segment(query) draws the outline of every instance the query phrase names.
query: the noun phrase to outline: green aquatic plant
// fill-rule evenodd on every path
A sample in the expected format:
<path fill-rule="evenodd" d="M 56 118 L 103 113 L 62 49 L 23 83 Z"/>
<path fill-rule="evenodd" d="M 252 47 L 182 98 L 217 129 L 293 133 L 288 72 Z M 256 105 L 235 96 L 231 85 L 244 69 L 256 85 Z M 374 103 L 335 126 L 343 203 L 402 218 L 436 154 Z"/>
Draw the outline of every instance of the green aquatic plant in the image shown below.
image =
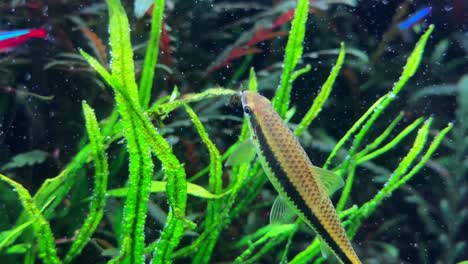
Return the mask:
<path fill-rule="evenodd" d="M 105 149 L 97 120 L 93 110 L 89 105 L 83 102 L 83 111 L 86 122 L 86 126 L 89 136 L 93 159 L 95 166 L 95 174 L 94 189 L 92 199 L 90 203 L 90 207 L 89 214 L 82 226 L 74 241 L 64 259 L 64 263 L 68 263 L 81 252 L 96 229 L 102 218 L 103 217 L 107 187 L 107 180 L 109 172 L 107 158 L 105 151 Z"/>
<path fill-rule="evenodd" d="M 434 171 L 434 175 L 430 179 L 438 188 L 433 189 L 433 194 L 442 199 L 434 201 L 432 197 L 424 197 L 420 191 L 415 189 L 403 188 L 408 194 L 406 202 L 417 205 L 417 213 L 421 221 L 425 236 L 430 237 L 423 243 L 424 247 L 432 248 L 433 255 L 418 249 L 418 258 L 420 262 L 427 262 L 432 259 L 436 259 L 441 263 L 455 263 L 463 258 L 463 254 L 466 250 L 467 244 L 463 237 L 464 226 L 468 217 L 468 209 L 464 200 L 468 193 L 466 178 L 467 169 L 466 162 L 466 154 L 467 150 L 466 141 L 468 133 L 467 123 L 462 121 L 468 113 L 468 76 L 464 75 L 456 84 L 446 84 L 427 87 L 415 93 L 412 102 L 414 103 L 424 97 L 430 95 L 438 99 L 442 96 L 456 96 L 457 106 L 455 113 L 457 120 L 450 136 L 444 139 L 444 146 L 448 152 L 430 160 L 429 167 Z M 426 241 L 434 241 L 429 243 Z"/>
<path fill-rule="evenodd" d="M 28 152 L 19 154 L 13 157 L 10 162 L 9 162 L 5 164 L 0 168 L 3 170 L 7 170 L 24 167 L 25 166 L 31 166 L 37 164 L 43 163 L 46 160 L 47 156 L 47 152 L 46 152 L 39 150 L 34 150 Z"/>
<path fill-rule="evenodd" d="M 237 91 L 216 87 L 201 92 L 179 96 L 176 87 L 171 95 L 165 96 L 158 90 L 159 99 L 153 101 L 154 71 L 157 61 L 164 0 L 155 1 L 150 35 L 139 86 L 136 79 L 134 57 L 130 39 L 129 22 L 125 11 L 119 0 L 107 0 L 112 64 L 108 68 L 83 50 L 79 51 L 83 58 L 114 93 L 116 105 L 110 115 L 98 124 L 94 111 L 88 104 L 82 103 L 89 142 L 83 146 L 59 175 L 45 181 L 32 198 L 26 189 L 12 179 L 2 174 L 0 178 L 16 190 L 25 209 L 14 226 L 0 233 L 0 253 L 19 252 L 25 254 L 25 263 L 34 263 L 36 255 L 45 263 L 70 263 L 80 256 L 86 246 L 97 242 L 92 239 L 104 215 L 111 214 L 103 209 L 115 197 L 125 197 L 120 214 L 112 224 L 115 250 L 107 255 L 111 263 L 142 263 L 147 260 L 157 263 L 183 262 L 208 263 L 214 259 L 228 257 L 236 263 L 254 263 L 265 257 L 275 262 L 303 263 L 321 259 L 318 238 L 291 257 L 295 235 L 302 230 L 299 221 L 282 225 L 268 225 L 250 234 L 242 229 L 239 240 L 219 243 L 220 239 L 231 224 L 241 221 L 246 212 L 255 211 L 254 200 L 262 191 L 267 180 L 259 162 L 232 162 L 229 167 L 222 165 L 249 136 L 245 119 L 238 139 L 223 152 L 197 112 L 190 104 L 235 95 Z M 417 119 L 390 140 L 402 118 L 401 113 L 373 140 L 368 133 L 418 69 L 428 38 L 435 27 L 431 26 L 422 36 L 408 59 L 400 78 L 391 91 L 379 98 L 354 124 L 335 145 L 323 167 L 334 170 L 346 183 L 338 202 L 338 213 L 349 236 L 354 237 L 361 226 L 387 197 L 417 174 L 428 161 L 452 126 L 443 129 L 428 143 L 432 119 Z M 287 120 L 297 116 L 290 106 L 291 92 L 295 79 L 311 70 L 310 65 L 297 69 L 302 53 L 308 14 L 308 0 L 298 0 L 286 47 L 281 82 L 273 99 L 274 108 Z M 91 197 L 81 197 L 81 201 L 90 202 L 88 215 L 69 247 L 56 243 L 52 222 L 61 218 L 60 209 L 87 163 L 95 163 L 94 186 Z M 167 116 L 179 109 L 184 109 L 201 141 L 208 156 L 207 167 L 192 175 L 188 175 L 182 160 L 164 135 L 164 126 L 154 126 L 171 120 Z M 355 204 L 349 199 L 360 187 L 355 185 L 358 166 L 363 166 L 402 144 L 416 130 L 416 136 L 408 152 L 395 167 L 387 182 L 376 195 L 360 205 Z M 346 48 L 342 43 L 336 63 L 313 103 L 294 131 L 298 137 L 305 133 L 324 107 L 345 59 Z M 108 191 L 107 180 L 114 170 L 106 155 L 107 151 L 121 141 L 125 142 L 124 154 L 129 157 L 126 184 Z M 145 229 L 151 193 L 165 193 L 166 197 L 157 199 L 167 217 L 158 237 L 150 237 Z M 251 68 L 248 83 L 248 90 L 257 91 L 258 87 L 256 72 Z M 216 252 L 236 248 L 234 255 L 220 256 Z M 195 196 L 198 200 L 188 203 L 188 194 Z M 339 156 L 340 151 L 346 152 L 346 159 Z M 224 181 L 223 174 L 229 175 L 229 181 Z M 344 148 L 350 142 L 350 149 Z M 283 250 L 274 252 L 277 247 Z"/>
<path fill-rule="evenodd" d="M 284 117 L 289 107 L 290 99 L 290 95 L 292 87 L 292 76 L 301 57 L 303 52 L 303 43 L 305 35 L 309 1 L 298 1 L 294 16 L 285 51 L 284 62 L 280 85 L 277 90 L 272 103 L 276 110 L 279 111 L 280 116 Z"/>

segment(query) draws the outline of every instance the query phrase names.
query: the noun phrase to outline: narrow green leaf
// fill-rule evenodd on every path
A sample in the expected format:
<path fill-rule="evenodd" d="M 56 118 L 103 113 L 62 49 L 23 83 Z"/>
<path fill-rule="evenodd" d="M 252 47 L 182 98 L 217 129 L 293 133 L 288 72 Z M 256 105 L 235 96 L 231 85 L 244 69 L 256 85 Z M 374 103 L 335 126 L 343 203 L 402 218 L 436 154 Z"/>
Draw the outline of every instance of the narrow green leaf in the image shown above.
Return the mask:
<path fill-rule="evenodd" d="M 81 50 L 81 53 L 90 64 L 108 83 L 115 91 L 120 113 L 124 122 L 132 126 L 126 129 L 138 129 L 138 133 L 130 135 L 133 139 L 138 134 L 137 141 L 133 140 L 132 144 L 137 143 L 142 144 L 138 150 L 146 150 L 145 146 L 147 141 L 162 164 L 168 179 L 166 189 L 171 210 L 168 215 L 168 222 L 163 231 L 155 249 L 153 263 L 167 263 L 171 261 L 172 257 L 172 252 L 180 241 L 185 225 L 185 212 L 187 196 L 187 187 L 184 168 L 173 153 L 170 145 L 158 132 L 149 119 L 141 109 L 138 102 L 131 99 L 118 81 L 108 73 L 106 69 L 93 58 Z M 150 179 L 151 175 L 145 172 L 138 175 L 144 175 L 144 180 L 137 186 L 140 186 L 140 193 L 129 192 L 129 195 L 140 195 L 139 199 L 142 204 L 149 194 Z M 138 252 L 132 247 L 133 243 L 130 244 L 130 249 L 134 258 L 142 259 L 144 237 L 141 235 L 134 241 L 138 241 Z M 146 205 L 141 204 L 139 214 L 140 214 L 139 223 L 136 227 L 142 232 L 145 218 L 142 211 L 146 211 Z M 141 168 L 149 169 L 148 165 Z M 131 180 L 130 183 L 138 184 Z M 151 161 L 151 157 L 145 160 Z M 130 158 L 130 166 L 133 162 Z M 123 254 L 129 254 L 126 252 L 120 252 Z M 136 219 L 133 216 L 130 220 Z M 130 122 L 125 122 L 126 118 Z M 145 152 L 145 155 L 138 155 L 147 157 Z M 137 237 L 137 232 L 133 234 Z M 124 132 L 126 127 L 124 123 Z"/>
<path fill-rule="evenodd" d="M 387 184 L 390 186 L 396 182 L 407 172 L 414 161 L 419 154 L 420 154 L 424 147 L 428 137 L 429 133 L 430 126 L 432 122 L 432 118 L 429 118 L 418 131 L 417 135 L 412 147 L 406 156 L 402 160 L 399 164 L 396 170 L 394 171 Z"/>
<path fill-rule="evenodd" d="M 373 142 L 367 145 L 364 149 L 364 150 L 360 151 L 357 156 L 358 159 L 366 155 L 370 152 L 373 151 L 380 146 L 380 145 L 391 133 L 399 122 L 403 119 L 405 113 L 401 112 L 400 112 L 398 116 L 390 123 L 384 131 L 384 132 L 379 135 Z"/>
<path fill-rule="evenodd" d="M 142 115 L 135 78 L 133 58 L 133 52 L 130 39 L 130 30 L 126 13 L 119 0 L 108 0 L 109 16 L 109 25 L 112 60 L 112 77 L 108 74 L 104 67 L 88 56 L 81 52 L 84 57 L 116 91 L 115 96 L 122 122 L 123 129 L 129 155 L 129 170 L 128 191 L 124 209 L 124 213 L 122 229 L 122 236 L 120 240 L 121 250 L 119 258 L 125 255 L 124 263 L 143 263 L 144 259 L 143 251 L 145 247 L 144 238 L 144 227 L 146 218 L 147 204 L 150 192 L 150 185 L 153 168 L 153 163 L 148 142 L 141 135 L 143 134 L 140 116 L 138 114 Z M 124 247 L 124 241 L 128 241 L 128 247 Z"/>
<path fill-rule="evenodd" d="M 227 195 L 229 191 L 219 194 L 215 194 L 209 191 L 203 187 L 199 185 L 191 183 L 187 183 L 187 193 L 196 197 L 208 199 L 218 199 Z M 153 193 L 165 192 L 167 181 L 151 181 L 151 187 L 150 191 Z M 123 187 L 125 188 L 120 188 L 109 190 L 107 193 L 108 196 L 117 197 L 125 197 L 129 188 Z"/>
<path fill-rule="evenodd" d="M 283 118 L 289 107 L 290 94 L 291 88 L 291 76 L 295 69 L 303 52 L 303 42 L 305 35 L 309 0 L 299 0 L 295 12 L 285 51 L 285 55 L 283 65 L 283 69 L 281 77 L 281 81 L 273 101 L 273 106 Z"/>
<path fill-rule="evenodd" d="M 130 38 L 130 29 L 128 19 L 120 0 L 107 0 L 109 15 L 109 27 L 111 51 L 112 62 L 111 63 L 111 71 L 121 85 L 127 90 L 129 95 L 132 100 L 138 100 L 138 91 L 135 79 L 133 56 L 133 51 Z"/>
<path fill-rule="evenodd" d="M 230 146 L 221 156 L 222 161 L 228 161 L 231 155 L 233 155 L 234 152 L 236 152 L 240 144 L 242 144 L 242 142 L 237 141 L 237 142 Z M 198 172 L 189 179 L 189 182 L 193 182 L 200 178 L 208 173 L 209 173 L 209 166 L 208 166 Z M 241 165 L 239 164 L 234 164 L 237 165 Z"/>
<path fill-rule="evenodd" d="M 44 217 L 41 212 L 37 207 L 33 199 L 30 195 L 27 189 L 26 189 L 20 184 L 11 179 L 4 175 L 0 174 L 0 180 L 5 182 L 11 186 L 17 191 L 24 208 L 29 215 L 29 220 L 33 222 L 33 227 L 36 235 L 39 252 L 39 257 L 43 262 L 47 264 L 51 263 L 52 264 L 61 263 L 60 259 L 58 258 L 55 246 L 55 240 L 53 234 L 51 230 L 48 221 Z"/>
<path fill-rule="evenodd" d="M 324 166 L 325 169 L 330 165 L 331 159 L 335 156 L 337 152 L 354 131 L 358 129 L 363 121 L 367 118 L 368 115 L 372 113 L 372 115 L 360 131 L 360 135 L 356 137 L 355 142 L 352 144 L 355 152 L 360 142 L 374 122 L 397 96 L 401 89 L 413 75 L 419 66 L 426 42 L 434 28 L 432 24 L 420 39 L 413 50 L 407 61 L 399 81 L 395 84 L 391 92 L 379 99 L 353 126 L 337 144 L 328 158 Z M 345 190 L 349 187 L 347 182 Z M 349 154 L 354 156 L 354 153 Z M 352 159 L 348 159 L 349 162 Z M 368 111 L 372 109 L 372 111 Z M 352 182 L 348 183 L 352 184 Z"/>
<path fill-rule="evenodd" d="M 434 29 L 434 25 L 430 25 L 428 29 L 421 37 L 410 55 L 407 60 L 407 62 L 404 68 L 400 78 L 394 86 L 393 91 L 397 95 L 399 92 L 410 78 L 414 75 L 417 70 L 419 66 L 424 52 L 425 46 L 429 37 Z"/>
<path fill-rule="evenodd" d="M 255 263 L 262 256 L 269 252 L 270 250 L 281 242 L 288 238 L 289 234 L 297 229 L 298 225 L 297 223 L 295 224 L 269 225 L 260 231 L 264 234 L 252 243 L 251 239 L 248 239 L 249 243 L 249 247 L 240 255 L 232 263 Z M 253 255 L 253 253 L 263 244 L 264 246 L 257 253 Z M 259 236 L 257 232 L 252 236 L 254 237 Z"/>
<path fill-rule="evenodd" d="M 99 62 L 99 61 L 94 58 L 90 55 L 84 51 L 80 49 L 80 53 L 93 69 L 115 90 L 119 93 L 119 95 L 123 97 L 126 101 L 136 112 L 140 108 L 136 105 L 137 101 L 132 100 L 132 98 L 128 92 L 128 91 L 123 88 L 122 84 L 119 83 L 117 78 L 110 74 Z"/>
<path fill-rule="evenodd" d="M 131 252 L 131 238 L 129 237 L 125 237 L 122 242 L 122 245 L 119 254 L 114 258 L 109 261 L 108 260 L 108 264 L 119 264 L 124 262 L 127 257 L 128 259 L 128 257 Z"/>
<path fill-rule="evenodd" d="M 430 27 L 426 33 L 421 37 L 412 53 L 411 54 L 408 59 L 402 74 L 399 80 L 395 85 L 391 92 L 389 92 L 378 108 L 375 109 L 369 119 L 368 119 L 354 139 L 353 144 L 348 153 L 349 158 L 342 163 L 340 170 L 349 172 L 346 179 L 346 183 L 336 208 L 339 211 L 343 210 L 351 191 L 354 180 L 355 170 L 357 165 L 356 160 L 356 154 L 360 146 L 360 144 L 374 123 L 388 106 L 394 101 L 401 89 L 414 73 L 419 65 L 427 39 L 432 31 L 433 27 Z"/>
<path fill-rule="evenodd" d="M 360 210 L 357 211 L 352 217 L 352 223 L 349 229 L 350 235 L 352 237 L 364 219 L 370 216 L 386 197 L 389 197 L 392 193 L 395 190 L 399 187 L 398 183 L 403 175 L 407 172 L 414 161 L 417 157 L 422 151 L 427 140 L 432 119 L 428 119 L 424 124 L 418 131 L 416 138 L 411 148 L 407 154 L 398 165 L 387 182 L 381 190 L 370 200 L 361 206 Z"/>
<path fill-rule="evenodd" d="M 356 138 L 350 151 L 349 152 L 352 157 L 351 162 L 348 160 L 344 162 L 342 166 L 344 171 L 349 171 L 348 176 L 346 180 L 346 184 L 338 203 L 336 207 L 339 211 L 343 210 L 351 191 L 352 186 L 354 178 L 357 161 L 354 155 L 359 144 L 376 119 L 376 113 L 379 113 L 380 108 L 378 108 L 366 123 L 356 137 Z M 429 127 L 432 119 L 426 120 L 426 122 L 418 132 L 415 142 L 412 149 L 408 155 L 400 162 L 399 166 L 392 176 L 396 179 L 408 168 L 419 153 L 424 145 Z M 403 172 L 399 171 L 401 167 Z M 351 165 L 348 167 L 349 163 Z"/>
<path fill-rule="evenodd" d="M 320 243 L 319 239 L 314 239 L 314 240 L 306 249 L 302 251 L 293 258 L 289 263 L 292 264 L 298 264 L 307 263 L 311 261 L 311 259 L 319 255 L 320 253 Z"/>
<path fill-rule="evenodd" d="M 209 182 L 210 190 L 216 194 L 222 193 L 222 167 L 221 158 L 218 150 L 214 143 L 210 140 L 208 135 L 200 120 L 193 110 L 187 105 L 185 105 L 185 109 L 195 126 L 202 140 L 205 144 L 207 146 L 210 157 L 210 171 Z M 219 235 L 220 229 L 218 229 L 214 232 L 209 229 L 211 226 L 221 224 L 219 212 L 221 211 L 222 204 L 220 200 L 209 200 L 206 213 L 205 228 L 204 232 L 210 234 L 208 240 L 204 242 L 195 255 L 193 261 L 196 263 L 208 263 L 212 254 L 213 249 L 217 241 Z"/>
<path fill-rule="evenodd" d="M 36 204 L 43 212 L 44 217 L 48 219 L 53 215 L 57 206 L 61 204 L 64 199 L 75 182 L 75 178 L 78 172 L 83 166 L 85 164 L 90 161 L 90 153 L 91 149 L 89 144 L 83 147 L 57 176 L 53 178 L 46 179 L 34 196 L 34 200 Z M 107 144 L 120 137 L 120 132 L 115 132 L 116 124 L 118 120 L 118 115 L 114 110 L 112 115 L 103 122 L 103 134 L 106 138 L 112 134 L 113 134 L 107 142 Z M 23 212 L 16 223 L 19 225 L 28 221 L 27 213 Z M 26 235 L 24 236 L 33 237 L 30 235 Z M 116 131 L 121 131 L 118 128 Z M 27 255 L 30 256 L 29 252 Z"/>
<path fill-rule="evenodd" d="M 124 133 L 126 139 L 130 162 L 129 171 L 128 189 L 127 198 L 125 204 L 122 234 L 122 239 L 129 238 L 129 247 L 130 251 L 126 260 L 130 263 L 142 263 L 144 259 L 143 252 L 145 246 L 144 241 L 144 228 L 146 216 L 147 204 L 150 192 L 150 185 L 153 168 L 153 164 L 150 149 L 148 143 L 145 138 L 141 136 L 143 133 L 140 121 L 136 118 L 132 108 L 125 99 L 116 93 L 116 99 L 118 103 L 120 114 L 122 118 Z"/>
<path fill-rule="evenodd" d="M 22 243 L 20 244 L 16 244 L 12 246 L 7 248 L 4 253 L 7 254 L 24 254 L 29 250 L 31 249 L 32 245 L 28 243 Z"/>
<path fill-rule="evenodd" d="M 315 99 L 311 107 L 306 114 L 297 127 L 294 131 L 295 135 L 301 135 L 304 130 L 308 128 L 312 121 L 317 117 L 328 98 L 331 92 L 334 83 L 337 77 L 345 58 L 345 44 L 341 42 L 340 52 L 336 63 L 327 79 L 322 87 L 320 92 Z"/>
<path fill-rule="evenodd" d="M 380 98 L 361 116 L 346 133 L 338 142 L 333 149 L 326 161 L 323 167 L 324 169 L 328 169 L 329 166 L 332 160 L 336 155 L 341 148 L 345 143 L 352 135 L 354 132 L 358 130 L 367 118 L 368 117 L 372 114 L 377 107 L 379 107 L 386 97 L 388 95 L 385 95 Z"/>
<path fill-rule="evenodd" d="M 249 75 L 249 79 L 248 90 L 256 92 L 258 89 L 258 84 L 256 74 L 254 69 L 253 66 L 250 70 Z"/>
<path fill-rule="evenodd" d="M 220 88 L 211 88 L 213 89 L 208 89 L 200 93 L 188 94 L 184 95 L 183 97 L 173 101 L 162 104 L 153 104 L 150 108 L 148 112 L 149 115 L 156 115 L 161 116 L 165 115 L 178 108 L 184 105 L 189 103 L 201 101 L 210 98 L 222 96 L 226 96 L 235 95 L 239 93 L 232 90 Z"/>
<path fill-rule="evenodd" d="M 33 220 L 31 220 L 27 222 L 15 227 L 16 228 L 5 231 L 0 232 L 0 251 L 4 250 L 12 244 L 13 244 L 18 237 L 23 231 L 25 229 L 33 224 Z"/>
<path fill-rule="evenodd" d="M 357 160 L 357 164 L 360 164 L 373 159 L 392 149 L 406 137 L 406 136 L 417 128 L 423 120 L 422 118 L 417 118 L 413 123 L 408 126 L 397 135 L 396 137 L 386 144 L 378 149 L 364 156 L 360 157 L 358 156 Z"/>
<path fill-rule="evenodd" d="M 397 188 L 405 183 L 409 180 L 424 167 L 434 153 L 437 149 L 442 141 L 445 137 L 448 132 L 453 128 L 453 124 L 449 123 L 447 127 L 445 128 L 439 133 L 437 135 L 434 139 L 430 145 L 428 149 L 421 159 L 406 175 L 402 176 L 400 180 L 398 182 L 393 188 Z"/>
<path fill-rule="evenodd" d="M 307 64 L 306 66 L 298 70 L 295 70 L 292 75 L 291 78 L 291 82 L 293 82 L 298 78 L 303 75 L 309 72 L 312 68 L 310 64 Z"/>
<path fill-rule="evenodd" d="M 151 29 L 150 37 L 146 51 L 144 62 L 143 70 L 139 88 L 140 103 L 144 109 L 148 108 L 149 103 L 151 98 L 151 94 L 153 83 L 154 75 L 159 53 L 159 45 L 163 19 L 165 0 L 154 0 Z"/>
<path fill-rule="evenodd" d="M 84 115 L 86 122 L 86 126 L 91 145 L 93 158 L 95 166 L 94 186 L 93 197 L 90 204 L 90 209 L 88 215 L 75 240 L 66 255 L 64 261 L 66 263 L 70 263 L 74 257 L 78 255 L 86 245 L 102 218 L 104 210 L 106 192 L 107 188 L 107 180 L 109 172 L 105 149 L 97 120 L 93 109 L 84 101 L 82 105 Z"/>
<path fill-rule="evenodd" d="M 245 183 L 248 182 L 244 180 L 249 176 L 249 168 L 248 164 L 244 164 L 233 168 L 232 176 L 232 186 L 230 186 L 230 194 L 224 203 L 224 207 L 221 213 L 221 219 L 222 223 L 214 225 L 209 229 L 215 231 L 221 227 L 226 227 L 230 222 L 232 218 L 233 220 L 236 216 L 232 214 L 232 207 L 235 205 L 237 196 L 239 192 L 242 188 L 246 188 Z M 190 245 L 183 248 L 174 253 L 174 257 L 190 256 L 194 254 L 209 237 L 210 233 L 206 233 L 204 232 L 192 243 Z"/>

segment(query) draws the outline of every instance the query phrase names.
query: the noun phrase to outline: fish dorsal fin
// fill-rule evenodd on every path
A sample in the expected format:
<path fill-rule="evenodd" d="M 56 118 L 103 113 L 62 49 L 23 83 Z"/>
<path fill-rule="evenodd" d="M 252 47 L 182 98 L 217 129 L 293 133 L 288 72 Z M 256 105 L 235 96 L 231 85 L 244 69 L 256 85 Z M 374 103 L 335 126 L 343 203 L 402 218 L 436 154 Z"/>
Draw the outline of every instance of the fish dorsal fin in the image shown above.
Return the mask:
<path fill-rule="evenodd" d="M 249 138 L 241 143 L 237 146 L 237 147 L 231 154 L 228 158 L 225 164 L 227 166 L 234 166 L 249 162 L 253 160 L 256 154 L 255 148 L 253 144 Z"/>
<path fill-rule="evenodd" d="M 283 198 L 282 198 L 279 194 L 273 203 L 270 213 L 270 224 L 288 224 L 293 222 L 295 214 L 294 212 Z"/>
<path fill-rule="evenodd" d="M 319 179 L 321 184 L 326 190 L 327 195 L 330 196 L 339 189 L 343 187 L 344 186 L 344 182 L 342 178 L 340 176 L 333 172 L 319 167 L 313 166 L 311 166 L 311 169 L 314 175 L 316 175 L 318 179 Z"/>

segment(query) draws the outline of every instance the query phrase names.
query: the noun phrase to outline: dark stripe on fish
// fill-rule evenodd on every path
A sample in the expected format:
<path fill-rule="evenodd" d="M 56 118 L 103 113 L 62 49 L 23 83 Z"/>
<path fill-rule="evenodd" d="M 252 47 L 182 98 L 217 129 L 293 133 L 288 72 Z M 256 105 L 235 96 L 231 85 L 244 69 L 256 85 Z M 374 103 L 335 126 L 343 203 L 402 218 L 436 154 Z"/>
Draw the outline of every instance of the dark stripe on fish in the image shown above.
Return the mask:
<path fill-rule="evenodd" d="M 270 149 L 264 133 L 254 114 L 250 114 L 251 123 L 258 141 L 262 153 L 272 172 L 280 184 L 290 200 L 292 200 L 297 209 L 303 213 L 309 224 L 322 239 L 335 253 L 344 264 L 352 264 L 352 263 L 331 236 L 328 235 L 328 232 L 316 217 L 307 205 L 305 201 L 289 179 L 285 171 L 281 166 L 279 161 L 275 156 L 271 149 Z"/>

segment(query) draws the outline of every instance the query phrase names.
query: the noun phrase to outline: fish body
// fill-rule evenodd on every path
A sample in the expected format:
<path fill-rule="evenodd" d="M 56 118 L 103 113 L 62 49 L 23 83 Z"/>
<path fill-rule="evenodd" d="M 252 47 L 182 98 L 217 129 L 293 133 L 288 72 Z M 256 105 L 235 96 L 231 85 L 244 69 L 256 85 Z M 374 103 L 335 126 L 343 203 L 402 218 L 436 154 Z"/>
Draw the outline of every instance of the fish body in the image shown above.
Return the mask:
<path fill-rule="evenodd" d="M 0 52 L 5 52 L 10 50 L 32 38 L 42 38 L 42 39 L 46 38 L 47 33 L 44 28 L 39 28 L 37 29 L 27 29 L 8 31 L 0 31 Z"/>
<path fill-rule="evenodd" d="M 403 21 L 398 24 L 398 28 L 401 30 L 405 30 L 411 27 L 423 19 L 427 16 L 432 12 L 432 7 L 427 7 L 422 9 L 421 9 L 416 12 L 408 17 L 407 19 Z"/>
<path fill-rule="evenodd" d="M 305 223 L 311 227 L 330 248 L 342 263 L 349 263 L 356 264 L 361 263 L 353 249 L 339 220 L 334 207 L 328 195 L 325 187 L 321 182 L 318 176 L 311 170 L 312 164 L 306 153 L 290 129 L 285 125 L 283 121 L 273 108 L 270 101 L 264 97 L 254 92 L 244 91 L 241 96 L 242 103 L 245 114 L 248 118 L 252 139 L 263 168 L 272 184 L 286 202 Z"/>

